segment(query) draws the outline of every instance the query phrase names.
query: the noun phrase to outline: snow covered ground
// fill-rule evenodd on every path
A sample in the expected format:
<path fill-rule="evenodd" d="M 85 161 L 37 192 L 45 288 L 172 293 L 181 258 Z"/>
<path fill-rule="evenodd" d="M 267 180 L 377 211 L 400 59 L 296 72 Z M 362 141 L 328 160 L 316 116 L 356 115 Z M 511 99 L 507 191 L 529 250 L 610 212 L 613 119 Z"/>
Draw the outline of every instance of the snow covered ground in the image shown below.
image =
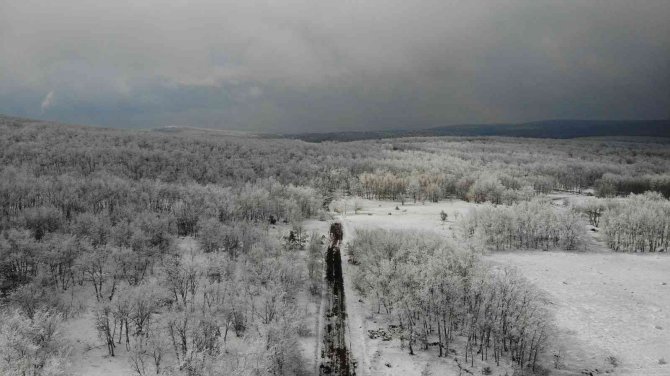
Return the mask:
<path fill-rule="evenodd" d="M 72 347 L 72 349 L 68 374 L 72 375 L 91 376 L 123 376 L 132 374 L 128 357 L 128 353 L 124 346 L 117 346 L 116 357 L 110 357 L 105 346 L 98 336 L 95 326 L 94 316 L 91 312 L 87 312 L 76 318 L 67 321 L 63 330 Z"/>
<path fill-rule="evenodd" d="M 99 337 L 95 327 L 95 319 L 92 308 L 95 303 L 92 286 L 85 284 L 81 286 L 75 286 L 76 290 L 75 295 L 89 308 L 84 312 L 65 321 L 62 331 L 71 347 L 70 356 L 70 363 L 67 370 L 67 375 L 86 376 L 124 376 L 136 374 L 131 368 L 130 355 L 123 344 L 117 345 L 114 357 L 109 356 L 107 349 Z M 320 344 L 320 305 L 321 299 L 313 296 L 306 290 L 299 292 L 297 304 L 300 308 L 304 323 L 309 332 L 298 338 L 306 369 L 318 371 L 318 344 Z M 200 246 L 197 240 L 191 237 L 185 237 L 178 240 L 178 245 L 181 252 L 199 252 Z M 288 232 L 289 227 L 284 225 L 279 225 L 268 228 L 268 236 L 279 239 Z M 296 259 L 304 260 L 307 256 L 305 250 L 296 251 Z M 230 336 L 228 342 L 234 344 L 236 340 L 235 336 Z M 171 352 L 166 355 L 171 357 Z"/>
<path fill-rule="evenodd" d="M 496 265 L 513 265 L 538 287 L 545 291 L 554 309 L 558 330 L 556 342 L 547 350 L 546 365 L 552 367 L 553 355 L 560 351 L 565 368 L 561 371 L 552 370 L 552 374 L 566 375 L 579 374 L 585 369 L 621 375 L 670 375 L 670 365 L 659 364 L 662 358 L 670 363 L 670 257 L 666 254 L 621 254 L 608 251 L 593 232 L 593 241 L 587 253 L 526 251 L 492 253 L 483 257 Z M 434 375 L 459 375 L 458 363 L 475 374 L 480 374 L 483 366 L 491 366 L 494 375 L 513 374 L 509 364 L 496 365 L 475 360 L 474 368 L 465 364 L 460 354 L 438 359 L 437 349 L 419 350 L 411 357 L 406 349 L 402 349 L 398 340 L 387 341 L 369 338 L 368 331 L 387 327 L 386 317 L 374 313 L 365 300 L 354 291 L 351 281 L 352 265 L 348 264 L 345 251 L 343 264 L 350 348 L 357 364 L 357 375 L 419 375 L 427 366 Z M 449 200 L 438 203 L 407 203 L 401 206 L 398 202 L 359 200 L 356 204 L 362 208 L 354 212 L 353 201 L 348 201 L 346 213 L 342 204 L 334 215 L 344 224 L 345 242 L 354 236 L 355 229 L 384 228 L 435 232 L 458 243 L 458 219 L 477 205 L 457 200 Z M 71 375 L 127 375 L 131 373 L 125 348 L 120 346 L 116 357 L 111 358 L 97 336 L 90 312 L 67 321 L 65 332 L 73 345 Z M 303 295 L 300 304 L 305 304 L 307 325 L 314 328 L 314 333 L 299 340 L 309 367 L 317 370 L 319 362 L 320 328 L 319 300 Z M 305 230 L 326 234 L 330 221 L 312 221 L 305 222 Z M 449 215 L 446 222 L 439 220 L 442 209 Z M 195 246 L 188 238 L 181 247 Z M 614 358 L 618 364 L 616 368 L 611 364 Z M 456 345 L 457 352 L 463 346 Z M 87 286 L 82 289 L 88 294 Z"/>
<path fill-rule="evenodd" d="M 348 263 L 348 258 L 345 251 L 343 257 L 343 268 L 350 349 L 357 364 L 356 375 L 421 375 L 423 370 L 428 369 L 432 375 L 465 375 L 468 371 L 459 371 L 459 362 L 464 369 L 476 374 L 482 374 L 481 370 L 486 366 L 492 367 L 493 375 L 512 374 L 511 364 L 504 362 L 498 368 L 493 361 L 486 362 L 476 359 L 473 366 L 465 363 L 460 351 L 462 347 L 457 341 L 454 347 L 457 351 L 457 355 L 451 354 L 447 357 L 438 358 L 438 349 L 434 347 L 427 350 L 415 349 L 415 356 L 410 356 L 407 348 L 402 348 L 399 340 L 384 341 L 380 339 L 371 339 L 368 334 L 368 330 L 386 329 L 390 323 L 383 314 L 375 314 L 368 304 L 352 287 L 352 270 L 355 266 Z M 408 203 L 404 205 L 394 202 L 386 201 L 354 200 L 363 208 L 355 214 L 353 201 L 348 201 L 346 213 L 342 210 L 343 204 L 335 204 L 340 212 L 337 217 L 344 225 L 344 244 L 353 237 L 356 229 L 382 228 L 389 229 L 402 229 L 422 231 L 433 231 L 450 238 L 456 233 L 455 220 L 475 205 L 458 200 L 447 201 L 437 204 Z M 328 222 L 310 221 L 305 224 L 307 229 L 321 233 L 327 233 Z M 439 215 L 443 209 L 448 215 L 448 221 L 442 222 Z"/>
<path fill-rule="evenodd" d="M 515 266 L 538 287 L 546 292 L 554 309 L 558 331 L 556 339 L 547 352 L 544 366 L 553 367 L 553 354 L 561 354 L 562 370 L 553 370 L 552 374 L 579 374 L 583 371 L 625 375 L 670 375 L 670 365 L 660 364 L 670 360 L 670 258 L 665 254 L 624 254 L 608 252 L 594 233 L 585 253 L 528 251 L 498 252 L 483 257 L 494 264 Z M 438 359 L 435 350 L 419 351 L 416 356 L 409 356 L 397 340 L 386 342 L 368 337 L 367 330 L 383 327 L 387 324 L 381 315 L 375 315 L 365 301 L 351 288 L 351 267 L 344 258 L 345 285 L 349 318 L 351 348 L 358 363 L 358 375 L 419 375 L 428 363 L 433 374 L 460 374 L 453 357 Z M 359 200 L 356 205 L 350 200 L 346 206 L 338 203 L 339 218 L 345 226 L 345 241 L 354 234 L 354 229 L 375 228 L 433 231 L 457 242 L 457 219 L 476 205 L 458 200 L 400 205 L 398 202 Z M 326 233 L 327 222 L 308 222 L 308 227 Z M 448 214 L 448 220 L 442 223 L 439 213 L 443 210 Z M 479 374 L 483 363 L 468 368 Z M 493 368 L 495 374 L 504 375 L 507 370 Z M 361 207 L 357 212 L 353 210 L 354 206 Z M 566 200 L 571 201 L 571 195 L 566 195 Z"/>
<path fill-rule="evenodd" d="M 581 253 L 520 251 L 491 254 L 485 258 L 497 263 L 516 266 L 535 285 L 548 293 L 550 302 L 555 308 L 555 316 L 559 331 L 559 346 L 562 350 L 566 367 L 573 369 L 613 368 L 617 375 L 670 375 L 670 366 L 658 364 L 660 359 L 670 360 L 670 258 L 663 254 Z M 618 367 L 612 367 L 608 357 L 614 357 L 619 363 Z M 553 347 L 552 352 L 556 352 L 559 348 Z"/>

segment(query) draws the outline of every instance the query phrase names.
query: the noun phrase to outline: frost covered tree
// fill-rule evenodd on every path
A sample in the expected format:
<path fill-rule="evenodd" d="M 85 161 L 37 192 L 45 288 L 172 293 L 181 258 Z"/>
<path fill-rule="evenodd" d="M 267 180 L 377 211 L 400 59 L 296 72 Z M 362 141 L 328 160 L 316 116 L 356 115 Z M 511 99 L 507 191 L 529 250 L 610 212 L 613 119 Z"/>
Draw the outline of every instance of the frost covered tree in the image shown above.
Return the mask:
<path fill-rule="evenodd" d="M 545 298 L 513 269 L 496 269 L 485 266 L 473 252 L 456 250 L 441 239 L 424 234 L 396 233 L 379 230 L 358 231 L 352 245 L 352 251 L 361 261 L 354 271 L 354 284 L 372 303 L 377 312 L 382 312 L 400 326 L 404 340 L 411 355 L 419 347 L 427 350 L 430 342 L 437 342 L 440 356 L 447 356 L 457 337 L 461 337 L 462 349 L 466 362 L 473 364 L 475 355 L 483 360 L 491 357 L 499 364 L 503 356 L 508 356 L 521 367 L 529 365 L 535 367 L 539 356 L 544 350 L 552 330 L 552 320 L 547 311 Z"/>
<path fill-rule="evenodd" d="M 670 245 L 670 202 L 658 193 L 651 192 L 638 195 L 632 194 L 625 199 L 611 205 L 602 215 L 601 226 L 605 235 L 608 246 L 616 251 L 647 252 L 653 252 L 663 250 L 667 250 Z"/>
<path fill-rule="evenodd" d="M 67 358 L 70 346 L 61 338 L 61 316 L 44 310 L 38 310 L 31 319 L 16 309 L 0 313 L 0 374 L 11 376 L 50 376 L 65 375 L 65 369 L 68 363 Z"/>
<path fill-rule="evenodd" d="M 597 227 L 599 226 L 601 217 L 606 209 L 607 203 L 602 200 L 597 198 L 589 197 L 589 198 L 580 203 L 579 203 L 573 208 L 579 212 L 584 213 L 587 217 L 590 225 Z"/>
<path fill-rule="evenodd" d="M 310 236 L 307 258 L 308 256 L 307 266 L 310 285 L 310 292 L 314 295 L 320 294 L 323 278 L 324 259 L 323 250 L 324 245 L 321 238 L 315 231 Z"/>
<path fill-rule="evenodd" d="M 547 200 L 537 199 L 529 202 L 523 202 L 509 206 L 485 206 L 475 209 L 465 217 L 461 224 L 466 236 L 470 237 L 477 236 L 483 237 L 482 241 L 494 249 L 511 249 L 515 248 L 530 249 L 562 248 L 568 250 L 574 249 L 579 245 L 583 232 L 579 215 L 571 211 L 557 210 Z"/>

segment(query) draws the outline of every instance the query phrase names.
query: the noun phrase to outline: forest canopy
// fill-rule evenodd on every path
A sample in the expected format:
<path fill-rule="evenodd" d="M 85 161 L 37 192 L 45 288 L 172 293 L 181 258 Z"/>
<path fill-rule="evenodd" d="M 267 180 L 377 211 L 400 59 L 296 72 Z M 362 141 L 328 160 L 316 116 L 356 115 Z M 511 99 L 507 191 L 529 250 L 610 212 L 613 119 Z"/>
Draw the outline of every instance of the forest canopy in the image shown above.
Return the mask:
<path fill-rule="evenodd" d="M 307 219 L 330 220 L 329 204 L 350 197 L 418 203 L 465 199 L 477 208 L 457 221 L 465 239 L 480 241 L 485 249 L 583 249 L 585 223 L 603 232 L 608 246 L 617 251 L 667 251 L 669 238 L 670 152 L 663 140 L 605 138 L 601 139 L 553 140 L 476 137 L 415 138 L 310 144 L 304 141 L 191 130 L 177 132 L 123 131 L 0 118 L 0 351 L 8 354 L 0 365 L 0 371 L 11 374 L 29 366 L 35 376 L 66 374 L 69 346 L 60 335 L 64 323 L 86 314 L 109 356 L 125 353 L 135 374 L 209 375 L 224 366 L 245 374 L 306 374 L 295 344 L 307 333 L 298 301 L 319 295 L 323 272 L 322 237 L 305 232 L 301 224 Z M 499 361 L 501 356 L 510 356 L 522 367 L 534 365 L 551 333 L 541 295 L 513 271 L 485 268 L 471 252 L 433 238 L 374 231 L 357 233 L 350 250 L 360 266 L 355 277 L 358 288 L 382 310 L 399 321 L 411 352 L 437 334 L 440 351 L 450 349 L 455 330 L 467 337 L 464 350 L 470 360 L 477 354 Z M 546 196 L 558 192 L 587 196 L 578 206 L 559 206 Z M 513 320 L 500 306 L 529 313 Z M 37 339 L 34 333 L 47 331 L 49 335 Z"/>

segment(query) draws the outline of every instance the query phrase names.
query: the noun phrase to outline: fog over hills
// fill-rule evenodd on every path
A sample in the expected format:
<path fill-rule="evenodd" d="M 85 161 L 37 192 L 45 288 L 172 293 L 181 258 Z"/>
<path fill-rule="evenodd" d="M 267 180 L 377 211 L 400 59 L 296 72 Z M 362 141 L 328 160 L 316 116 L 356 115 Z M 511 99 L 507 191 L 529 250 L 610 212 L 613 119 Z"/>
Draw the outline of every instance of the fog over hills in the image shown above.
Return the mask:
<path fill-rule="evenodd" d="M 603 120 L 599 121 L 587 120 L 546 120 L 523 123 L 473 124 L 450 125 L 416 130 L 408 129 L 396 129 L 376 131 L 315 132 L 283 134 L 275 133 L 238 131 L 196 127 L 183 125 L 172 125 L 148 129 L 152 132 L 182 134 L 215 134 L 219 136 L 226 136 L 297 139 L 310 142 L 371 140 L 377 139 L 411 137 L 429 137 L 452 136 L 465 137 L 492 136 L 559 139 L 568 139 L 586 137 L 617 137 L 615 136 L 670 138 L 670 120 L 637 120 L 621 121 Z M 0 122 L 5 124 L 21 126 L 29 123 L 41 123 L 59 125 L 65 125 L 57 122 L 52 122 L 8 116 L 0 114 Z"/>
<path fill-rule="evenodd" d="M 455 136 L 497 136 L 565 139 L 585 137 L 620 136 L 670 137 L 670 120 L 645 120 L 611 121 L 571 120 L 548 120 L 524 123 L 486 124 L 469 124 L 445 126 L 415 130 L 405 129 L 381 131 L 339 132 L 290 134 L 285 136 L 312 142 L 331 141 L 346 141 L 406 137 Z"/>

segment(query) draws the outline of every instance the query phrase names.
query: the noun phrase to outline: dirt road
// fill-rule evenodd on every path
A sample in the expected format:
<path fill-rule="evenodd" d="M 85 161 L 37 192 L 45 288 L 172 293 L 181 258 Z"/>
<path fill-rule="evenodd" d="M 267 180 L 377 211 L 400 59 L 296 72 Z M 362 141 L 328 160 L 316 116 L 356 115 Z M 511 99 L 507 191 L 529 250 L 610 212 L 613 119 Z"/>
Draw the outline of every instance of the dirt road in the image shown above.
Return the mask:
<path fill-rule="evenodd" d="M 342 226 L 338 224 L 339 234 L 333 234 L 333 227 L 331 227 L 331 242 L 326 254 L 326 305 L 325 309 L 322 356 L 322 362 L 319 368 L 320 375 L 332 375 L 345 376 L 356 375 L 351 359 L 351 355 L 347 345 L 346 324 L 346 309 L 342 271 L 342 261 L 339 247 L 342 237 Z"/>

